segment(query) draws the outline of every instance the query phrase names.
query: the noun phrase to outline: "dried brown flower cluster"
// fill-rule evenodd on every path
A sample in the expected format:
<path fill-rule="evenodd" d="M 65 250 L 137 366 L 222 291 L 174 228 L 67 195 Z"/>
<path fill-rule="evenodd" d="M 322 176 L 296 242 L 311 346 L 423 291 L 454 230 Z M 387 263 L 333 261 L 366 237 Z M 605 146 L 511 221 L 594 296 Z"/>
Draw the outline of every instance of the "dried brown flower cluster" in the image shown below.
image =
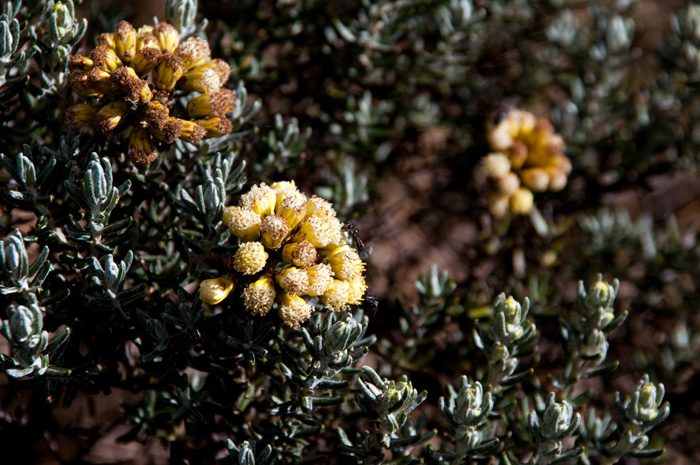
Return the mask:
<path fill-rule="evenodd" d="M 67 110 L 66 121 L 74 129 L 90 126 L 103 135 L 113 134 L 117 129 L 128 134 L 129 143 L 128 156 L 135 164 L 142 165 L 156 160 L 160 149 L 178 139 L 194 143 L 206 138 L 224 136 L 232 131 L 232 125 L 226 115 L 233 111 L 236 102 L 235 93 L 222 87 L 229 78 L 230 66 L 222 59 L 211 59 L 209 45 L 204 39 L 190 38 L 181 43 L 178 31 L 168 23 L 160 23 L 155 26 L 143 26 L 137 32 L 129 22 L 121 21 L 114 32 L 100 35 L 95 49 L 88 55 L 80 53 L 71 57 L 69 63 L 69 80 L 74 91 L 82 101 Z M 172 115 L 173 95 L 176 91 L 194 92 L 202 94 L 189 100 L 184 114 L 179 117 Z"/>
<path fill-rule="evenodd" d="M 565 187 L 571 170 L 571 163 L 564 153 L 565 145 L 560 135 L 556 134 L 550 122 L 543 118 L 538 118 L 528 112 L 513 108 L 495 125 L 489 129 L 488 138 L 493 152 L 482 159 L 477 174 L 478 178 L 488 178 L 491 191 L 489 198 L 489 207 L 493 216 L 502 217 L 509 211 L 518 214 L 529 214 L 534 202 L 533 192 L 558 191 Z"/>
<path fill-rule="evenodd" d="M 242 196 L 238 206 L 229 207 L 224 214 L 223 221 L 240 241 L 238 251 L 227 261 L 233 275 L 203 281 L 200 285 L 200 299 L 211 304 L 219 303 L 232 291 L 236 282 L 244 283 L 242 295 L 246 310 L 255 315 L 266 315 L 276 303 L 279 316 L 287 325 L 296 328 L 311 315 L 312 309 L 307 300 L 318 297 L 324 305 L 337 311 L 349 305 L 360 303 L 366 290 L 364 271 L 365 265 L 354 248 L 350 247 L 344 238 L 342 227 L 331 204 L 325 200 L 314 196 L 309 199 L 296 188 L 294 182 L 279 182 L 271 185 L 262 184 L 253 186 L 250 191 Z"/>

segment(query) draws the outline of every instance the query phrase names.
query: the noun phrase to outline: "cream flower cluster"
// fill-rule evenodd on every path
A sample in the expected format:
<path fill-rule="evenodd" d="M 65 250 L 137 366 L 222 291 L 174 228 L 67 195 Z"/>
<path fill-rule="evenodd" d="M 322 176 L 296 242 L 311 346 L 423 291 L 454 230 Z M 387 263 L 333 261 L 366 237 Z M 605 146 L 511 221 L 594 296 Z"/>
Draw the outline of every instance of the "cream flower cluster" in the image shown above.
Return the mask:
<path fill-rule="evenodd" d="M 516 214 L 529 214 L 534 202 L 534 192 L 559 191 L 565 187 L 571 170 L 571 163 L 564 153 L 565 145 L 560 135 L 556 134 L 550 122 L 545 119 L 536 117 L 531 113 L 517 109 L 511 109 L 498 123 L 489 128 L 488 139 L 493 151 L 481 160 L 477 176 L 488 179 L 491 187 L 491 192 L 488 199 L 490 212 L 497 217 L 503 217 L 509 210 Z"/>
<path fill-rule="evenodd" d="M 234 287 L 228 285 L 235 280 L 243 283 L 242 296 L 246 310 L 255 315 L 266 315 L 276 303 L 280 318 L 289 326 L 296 328 L 313 313 L 307 300 L 316 297 L 326 306 L 336 311 L 361 302 L 366 289 L 364 273 L 365 265 L 354 248 L 345 241 L 341 225 L 332 206 L 328 201 L 315 196 L 308 198 L 296 188 L 294 182 L 284 181 L 268 186 L 264 183 L 254 186 L 241 198 L 238 206 L 228 207 L 223 216 L 223 221 L 240 242 L 237 252 L 228 260 L 228 266 L 236 274 L 205 281 L 200 285 L 200 299 L 213 305 L 223 300 Z"/>
<path fill-rule="evenodd" d="M 160 23 L 155 26 L 143 26 L 137 32 L 129 22 L 121 21 L 113 32 L 99 35 L 96 48 L 88 55 L 79 53 L 69 59 L 69 80 L 74 92 L 83 101 L 67 109 L 66 122 L 74 129 L 90 126 L 103 135 L 113 134 L 118 128 L 129 129 L 129 143 L 128 156 L 136 164 L 141 165 L 154 161 L 158 156 L 158 148 L 172 143 L 177 139 L 195 143 L 205 138 L 218 137 L 232 132 L 232 124 L 225 115 L 233 111 L 236 102 L 235 93 L 222 87 L 229 78 L 230 66 L 222 59 L 211 59 L 209 44 L 201 38 L 189 38 L 181 43 L 178 31 L 168 23 Z M 171 114 L 173 100 L 172 95 L 176 90 L 201 93 L 187 102 L 186 114 L 175 116 Z"/>

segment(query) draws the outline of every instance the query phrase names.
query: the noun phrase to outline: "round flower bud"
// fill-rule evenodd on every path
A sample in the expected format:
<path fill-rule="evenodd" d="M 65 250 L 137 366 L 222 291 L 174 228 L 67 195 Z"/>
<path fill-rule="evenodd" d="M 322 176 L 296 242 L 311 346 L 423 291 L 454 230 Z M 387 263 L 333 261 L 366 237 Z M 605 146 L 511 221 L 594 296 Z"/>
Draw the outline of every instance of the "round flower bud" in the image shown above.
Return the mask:
<path fill-rule="evenodd" d="M 279 181 L 274 183 L 270 187 L 275 191 L 277 195 L 277 199 L 278 203 L 282 201 L 284 197 L 288 194 L 299 192 L 294 181 Z"/>
<path fill-rule="evenodd" d="M 200 141 L 205 137 L 207 133 L 205 129 L 195 122 L 182 119 L 178 119 L 181 123 L 181 128 L 180 139 L 186 142 L 191 143 L 196 143 Z"/>
<path fill-rule="evenodd" d="M 285 245 L 282 251 L 282 257 L 285 263 L 291 264 L 297 266 L 308 268 L 315 265 L 317 260 L 318 254 L 316 248 L 307 240 L 300 242 L 295 242 Z"/>
<path fill-rule="evenodd" d="M 80 71 L 85 72 L 91 70 L 94 66 L 93 60 L 83 53 L 78 53 L 69 57 L 68 68 L 71 73 Z"/>
<path fill-rule="evenodd" d="M 251 275 L 257 273 L 263 269 L 267 260 L 268 256 L 263 245 L 259 242 L 245 242 L 240 245 L 238 250 L 234 256 L 233 264 L 233 268 L 237 271 L 245 275 Z"/>
<path fill-rule="evenodd" d="M 182 76 L 184 71 L 184 63 L 181 58 L 174 54 L 169 52 L 164 52 L 162 59 L 155 71 L 154 80 L 155 85 L 159 90 L 171 91 Z"/>
<path fill-rule="evenodd" d="M 158 151 L 151 138 L 150 132 L 145 127 L 136 127 L 131 130 L 129 138 L 128 156 L 133 163 L 137 165 L 144 165 L 158 159 Z"/>
<path fill-rule="evenodd" d="M 103 33 L 98 36 L 96 40 L 96 44 L 98 47 L 103 45 L 113 50 L 115 49 L 115 45 L 114 34 L 110 33 Z"/>
<path fill-rule="evenodd" d="M 563 173 L 557 171 L 550 174 L 549 190 L 553 192 L 558 192 L 565 188 L 568 180 L 568 176 Z"/>
<path fill-rule="evenodd" d="M 278 313 L 283 322 L 287 325 L 298 330 L 302 322 L 306 321 L 311 316 L 312 310 L 302 297 L 286 294 L 282 294 L 279 299 L 278 306 Z"/>
<path fill-rule="evenodd" d="M 259 240 L 260 235 L 260 230 L 261 220 L 260 215 L 251 210 L 235 206 L 232 206 L 224 211 L 222 219 L 232 233 L 242 241 L 246 242 Z"/>
<path fill-rule="evenodd" d="M 330 251 L 325 260 L 331 267 L 336 278 L 348 281 L 355 281 L 361 278 L 362 273 L 365 268 L 365 264 L 361 260 L 357 252 L 346 244 L 344 244 Z"/>
<path fill-rule="evenodd" d="M 122 66 L 122 62 L 114 50 L 106 46 L 97 46 L 91 53 L 90 58 L 96 68 L 106 72 L 110 73 Z"/>
<path fill-rule="evenodd" d="M 239 205 L 242 207 L 253 211 L 259 215 L 270 215 L 274 213 L 276 199 L 276 195 L 274 191 L 264 183 L 261 183 L 260 186 L 256 185 L 253 186 L 248 193 L 244 194 L 239 201 Z"/>
<path fill-rule="evenodd" d="M 146 107 L 145 112 L 145 117 L 149 127 L 162 132 L 163 127 L 169 118 L 169 110 L 167 106 L 157 101 L 150 101 Z"/>
<path fill-rule="evenodd" d="M 312 196 L 307 202 L 307 209 L 305 217 L 305 221 L 312 217 L 319 217 L 323 218 L 328 217 L 335 217 L 335 211 L 333 208 L 331 203 L 324 199 L 320 197 L 316 196 Z"/>
<path fill-rule="evenodd" d="M 111 134 L 122 121 L 126 115 L 129 108 L 129 105 L 124 101 L 113 101 L 104 106 L 96 113 L 95 120 L 95 128 L 102 134 L 106 135 Z"/>
<path fill-rule="evenodd" d="M 211 66 L 204 65 L 194 69 L 190 70 L 183 74 L 180 86 L 184 91 L 204 93 L 220 91 L 222 83 L 220 78 L 215 68 Z"/>
<path fill-rule="evenodd" d="M 226 275 L 223 275 L 218 278 L 203 280 L 200 284 L 199 288 L 200 292 L 199 296 L 202 301 L 212 305 L 218 304 L 225 299 L 235 286 L 235 281 L 230 277 Z"/>
<path fill-rule="evenodd" d="M 111 75 L 110 80 L 114 86 L 121 93 L 125 94 L 123 98 L 129 103 L 133 105 L 149 102 L 153 98 L 153 94 L 148 84 L 137 76 L 135 71 L 130 66 L 123 66 L 115 70 Z"/>
<path fill-rule="evenodd" d="M 533 206 L 534 202 L 534 198 L 532 193 L 529 189 L 521 187 L 519 190 L 514 193 L 510 199 L 510 207 L 512 212 L 518 214 L 529 214 Z"/>
<path fill-rule="evenodd" d="M 210 48 L 208 42 L 200 38 L 195 37 L 191 37 L 180 44 L 175 53 L 182 59 L 185 64 L 185 69 L 188 70 L 202 65 L 210 60 Z"/>
<path fill-rule="evenodd" d="M 289 233 L 289 227 L 284 218 L 278 215 L 268 215 L 263 218 L 260 228 L 261 241 L 264 246 L 274 250 L 278 249 Z"/>
<path fill-rule="evenodd" d="M 190 100 L 187 104 L 187 113 L 193 118 L 206 118 L 214 116 L 223 118 L 235 108 L 236 97 L 235 92 L 228 89 L 223 89 L 217 92 L 209 92 Z"/>
<path fill-rule="evenodd" d="M 329 287 L 321 297 L 321 301 L 325 306 L 337 311 L 341 310 L 348 305 L 350 297 L 350 284 L 345 281 L 334 279 Z"/>
<path fill-rule="evenodd" d="M 494 217 L 499 218 L 503 217 L 508 212 L 509 208 L 509 197 L 498 192 L 494 192 L 489 195 L 487 199 L 488 205 L 489 210 Z"/>
<path fill-rule="evenodd" d="M 542 168 L 530 168 L 522 171 L 521 173 L 521 177 L 523 184 L 534 192 L 545 192 L 550 182 L 550 176 Z"/>
<path fill-rule="evenodd" d="M 492 179 L 500 179 L 510 173 L 511 167 L 510 162 L 505 154 L 501 153 L 490 153 L 481 160 L 480 164 L 486 176 Z"/>
<path fill-rule="evenodd" d="M 99 110 L 99 106 L 93 104 L 79 103 L 68 108 L 66 112 L 65 122 L 74 130 L 78 130 L 93 123 L 97 112 Z"/>
<path fill-rule="evenodd" d="M 352 305 L 356 305 L 360 304 L 367 289 L 363 276 L 358 279 L 350 282 L 349 281 L 348 304 Z"/>
<path fill-rule="evenodd" d="M 307 271 L 309 283 L 309 288 L 307 292 L 307 295 L 314 297 L 322 295 L 328 290 L 333 282 L 333 272 L 329 264 L 319 264 L 311 267 Z"/>
<path fill-rule="evenodd" d="M 274 303 L 276 292 L 274 286 L 274 281 L 270 275 L 264 275 L 257 280 L 246 287 L 242 294 L 246 310 L 254 315 L 264 315 L 268 313 Z"/>
<path fill-rule="evenodd" d="M 164 52 L 174 52 L 177 48 L 179 44 L 179 33 L 173 26 L 168 23 L 162 22 L 156 25 L 153 29 L 153 34 L 157 39 L 161 49 Z"/>
<path fill-rule="evenodd" d="M 233 126 L 231 122 L 226 118 L 216 117 L 217 116 L 206 119 L 199 119 L 194 121 L 199 125 L 206 130 L 204 138 L 210 138 L 221 137 L 231 133 Z"/>
<path fill-rule="evenodd" d="M 178 118 L 172 117 L 168 117 L 163 126 L 159 129 L 153 128 L 153 133 L 157 138 L 161 140 L 167 144 L 171 144 L 180 137 L 184 120 Z"/>
<path fill-rule="evenodd" d="M 341 225 L 337 218 L 329 216 L 330 217 L 312 217 L 303 222 L 300 227 L 299 232 L 295 237 L 295 241 L 309 240 L 316 248 L 325 248 L 336 238 L 341 229 Z"/>
<path fill-rule="evenodd" d="M 516 192 L 520 186 L 520 181 L 518 177 L 515 173 L 509 172 L 504 176 L 500 178 L 496 181 L 496 185 L 499 192 L 505 195 L 509 196 Z"/>
<path fill-rule="evenodd" d="M 278 215 L 284 218 L 291 229 L 295 228 L 305 217 L 307 208 L 305 195 L 297 191 L 287 192 L 281 196 L 278 190 L 276 190 L 277 194 L 276 210 Z"/>
<path fill-rule="evenodd" d="M 163 54 L 160 48 L 158 41 L 155 36 L 149 34 L 145 34 L 137 37 L 136 48 L 136 52 L 134 57 L 130 64 L 137 74 L 142 75 L 150 72 L 155 68 L 162 58 Z"/>
<path fill-rule="evenodd" d="M 116 28 L 114 34 L 115 51 L 124 63 L 129 63 L 133 58 L 135 54 L 136 42 L 136 31 L 130 23 L 126 21 L 121 21 Z"/>
<path fill-rule="evenodd" d="M 291 267 L 290 268 L 282 269 L 277 272 L 276 277 L 277 282 L 280 286 L 287 294 L 298 295 L 305 295 L 309 289 L 309 276 L 306 270 L 301 268 Z"/>

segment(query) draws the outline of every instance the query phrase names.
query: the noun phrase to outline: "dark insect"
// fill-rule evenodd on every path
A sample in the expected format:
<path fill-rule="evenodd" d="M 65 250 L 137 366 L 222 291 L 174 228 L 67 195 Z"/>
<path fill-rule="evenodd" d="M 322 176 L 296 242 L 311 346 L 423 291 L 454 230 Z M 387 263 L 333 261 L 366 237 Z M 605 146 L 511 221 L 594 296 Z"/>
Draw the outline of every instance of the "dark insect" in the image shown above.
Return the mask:
<path fill-rule="evenodd" d="M 378 300 L 374 294 L 367 290 L 365 293 L 361 306 L 362 309 L 369 318 L 374 318 L 377 312 L 378 308 Z"/>
<path fill-rule="evenodd" d="M 347 222 L 343 228 L 349 235 L 353 241 L 353 245 L 357 251 L 359 255 L 363 258 L 368 256 L 367 250 L 360 236 L 359 232 L 353 223 Z"/>

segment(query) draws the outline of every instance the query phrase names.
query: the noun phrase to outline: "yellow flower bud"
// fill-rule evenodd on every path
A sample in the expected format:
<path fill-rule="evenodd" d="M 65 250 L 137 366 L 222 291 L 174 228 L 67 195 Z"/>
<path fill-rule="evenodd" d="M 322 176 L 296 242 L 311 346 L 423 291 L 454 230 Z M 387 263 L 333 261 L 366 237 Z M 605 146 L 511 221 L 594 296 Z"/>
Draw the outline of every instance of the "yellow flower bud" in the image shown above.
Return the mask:
<path fill-rule="evenodd" d="M 224 211 L 222 220 L 228 227 L 232 234 L 236 235 L 240 240 L 246 242 L 259 240 L 260 236 L 260 230 L 261 220 L 260 215 L 251 210 L 239 207 L 233 206 Z"/>
<path fill-rule="evenodd" d="M 77 53 L 69 58 L 69 62 L 68 66 L 70 73 L 79 71 L 86 72 L 90 70 L 95 66 L 93 60 L 83 53 Z"/>
<path fill-rule="evenodd" d="M 500 179 L 510 173 L 511 166 L 507 156 L 501 153 L 490 153 L 480 161 L 480 165 L 488 178 L 493 179 Z"/>
<path fill-rule="evenodd" d="M 316 248 L 307 240 L 300 242 L 295 242 L 285 245 L 282 252 L 282 260 L 286 263 L 306 268 L 316 265 L 318 254 Z"/>
<path fill-rule="evenodd" d="M 136 52 L 134 57 L 130 64 L 137 74 L 142 75 L 151 72 L 158 64 L 162 58 L 163 54 L 160 48 L 158 41 L 155 36 L 149 34 L 145 34 L 138 37 L 136 43 Z"/>
<path fill-rule="evenodd" d="M 361 260 L 355 250 L 350 248 L 346 243 L 332 250 L 325 260 L 331 267 L 336 278 L 348 281 L 355 281 L 361 278 L 362 273 L 365 268 L 365 264 Z"/>
<path fill-rule="evenodd" d="M 226 275 L 223 275 L 218 278 L 203 280 L 200 284 L 199 292 L 200 291 L 199 297 L 202 301 L 212 305 L 217 304 L 224 300 L 235 287 L 235 281 L 230 277 Z"/>
<path fill-rule="evenodd" d="M 308 269 L 309 288 L 307 292 L 307 295 L 314 297 L 322 295 L 328 290 L 333 283 L 333 272 L 329 264 L 319 264 L 313 266 Z"/>
<path fill-rule="evenodd" d="M 68 108 L 66 112 L 65 122 L 74 130 L 78 130 L 93 123 L 96 114 L 99 109 L 99 106 L 93 104 L 79 103 Z"/>
<path fill-rule="evenodd" d="M 194 121 L 207 131 L 204 138 L 210 138 L 221 137 L 231 133 L 233 126 L 231 122 L 226 118 L 213 117 L 206 119 L 201 119 Z"/>
<path fill-rule="evenodd" d="M 241 207 L 251 210 L 261 216 L 274 214 L 276 198 L 275 191 L 264 183 L 261 183 L 260 186 L 254 185 L 250 190 L 250 191 L 242 196 L 239 203 Z"/>
<path fill-rule="evenodd" d="M 335 217 L 335 211 L 333 208 L 331 203 L 324 199 L 320 197 L 316 196 L 312 196 L 307 202 L 307 209 L 306 214 L 304 219 L 307 220 L 312 217 L 319 217 L 323 218 L 328 217 Z"/>
<path fill-rule="evenodd" d="M 327 247 L 330 243 L 336 239 L 341 229 L 341 225 L 337 218 L 328 216 L 330 217 L 312 217 L 301 224 L 299 231 L 294 238 L 295 241 L 309 240 L 315 247 L 320 248 Z"/>
<path fill-rule="evenodd" d="M 284 240 L 287 236 L 290 228 L 284 218 L 278 215 L 266 215 L 261 223 L 260 230 L 262 244 L 267 248 L 275 250 L 279 248 Z"/>
<path fill-rule="evenodd" d="M 183 74 L 185 65 L 181 58 L 174 54 L 169 52 L 164 52 L 161 60 L 155 71 L 154 80 L 156 88 L 167 91 L 171 91 L 175 86 Z"/>
<path fill-rule="evenodd" d="M 129 63 L 133 58 L 135 54 L 136 42 L 136 32 L 131 24 L 126 21 L 121 21 L 116 28 L 114 34 L 115 51 L 124 63 Z"/>
<path fill-rule="evenodd" d="M 529 168 L 531 169 L 526 169 L 521 172 L 521 177 L 523 184 L 534 192 L 542 192 L 546 191 L 550 181 L 550 176 L 542 168 Z"/>
<path fill-rule="evenodd" d="M 333 279 L 332 283 L 326 291 L 321 297 L 321 301 L 325 306 L 334 310 L 335 311 L 340 311 L 348 305 L 351 296 L 350 293 L 350 285 L 348 282 L 336 279 Z"/>
<path fill-rule="evenodd" d="M 111 134 L 122 121 L 126 115 L 130 105 L 123 101 L 114 101 L 102 107 L 96 114 L 95 121 L 95 128 L 102 134 L 106 135 Z"/>
<path fill-rule="evenodd" d="M 298 329 L 302 323 L 308 319 L 311 316 L 312 310 L 302 297 L 286 294 L 282 294 L 279 299 L 278 306 L 278 313 L 283 322 L 287 325 L 293 328 Z"/>
<path fill-rule="evenodd" d="M 359 305 L 362 301 L 365 293 L 367 289 L 364 278 L 361 277 L 356 280 L 349 282 L 348 304 L 353 305 Z"/>
<path fill-rule="evenodd" d="M 519 189 L 520 185 L 520 181 L 518 177 L 515 173 L 510 172 L 496 181 L 496 185 L 499 192 L 504 195 L 510 196 Z"/>
<path fill-rule="evenodd" d="M 268 313 L 274 303 L 276 292 L 274 286 L 274 281 L 270 275 L 264 275 L 246 287 L 242 294 L 246 310 L 254 315 L 264 315 Z"/>
<path fill-rule="evenodd" d="M 164 22 L 160 22 L 153 29 L 153 34 L 157 39 L 161 49 L 164 52 L 174 52 L 177 48 L 179 44 L 179 33 L 173 26 Z"/>
<path fill-rule="evenodd" d="M 520 188 L 511 196 L 510 201 L 510 208 L 513 213 L 520 214 L 529 214 L 533 206 L 534 200 L 533 193 L 529 189 L 525 188 Z"/>
<path fill-rule="evenodd" d="M 236 97 L 235 92 L 228 89 L 223 89 L 217 92 L 209 92 L 190 100 L 187 105 L 187 113 L 193 118 L 206 118 L 214 116 L 223 118 L 227 114 L 233 111 L 235 107 Z"/>
<path fill-rule="evenodd" d="M 257 273 L 263 269 L 269 256 L 260 242 L 245 242 L 240 245 L 238 250 L 234 256 L 233 265 L 235 270 L 245 275 L 251 275 Z"/>
<path fill-rule="evenodd" d="M 218 73 L 214 67 L 205 65 L 188 71 L 183 74 L 180 86 L 183 90 L 191 92 L 207 93 L 208 92 L 216 92 L 220 90 L 222 83 Z"/>
<path fill-rule="evenodd" d="M 494 217 L 499 218 L 505 216 L 509 209 L 509 197 L 499 192 L 494 192 L 489 195 L 487 199 L 488 205 L 489 210 Z"/>
<path fill-rule="evenodd" d="M 200 141 L 205 137 L 207 133 L 205 129 L 201 126 L 195 122 L 182 119 L 180 119 L 181 124 L 181 128 L 180 139 L 186 142 L 191 143 L 196 143 Z"/>
<path fill-rule="evenodd" d="M 291 267 L 289 268 L 282 269 L 277 272 L 276 277 L 277 282 L 280 286 L 287 294 L 298 295 L 305 295 L 309 289 L 309 276 L 306 270 L 302 268 Z"/>
<path fill-rule="evenodd" d="M 277 194 L 276 210 L 278 215 L 284 218 L 289 225 L 290 229 L 294 229 L 305 217 L 307 209 L 306 200 L 306 196 L 297 191 L 292 191 L 282 195 L 280 195 L 279 190 L 276 190 Z"/>
<path fill-rule="evenodd" d="M 96 44 L 98 47 L 103 45 L 113 50 L 115 49 L 115 45 L 114 34 L 110 33 L 103 33 L 98 36 L 96 40 Z"/>
<path fill-rule="evenodd" d="M 150 133 L 145 127 L 136 127 L 131 130 L 129 138 L 128 156 L 133 163 L 137 165 L 144 165 L 158 159 L 158 152 L 154 143 L 152 142 Z"/>
<path fill-rule="evenodd" d="M 122 62 L 114 50 L 106 46 L 102 45 L 95 48 L 91 53 L 91 60 L 94 64 L 94 66 L 108 73 L 112 72 L 122 65 Z"/>
<path fill-rule="evenodd" d="M 192 37 L 181 43 L 175 52 L 184 61 L 186 70 L 201 66 L 210 60 L 210 50 L 208 42 L 200 38 Z"/>

